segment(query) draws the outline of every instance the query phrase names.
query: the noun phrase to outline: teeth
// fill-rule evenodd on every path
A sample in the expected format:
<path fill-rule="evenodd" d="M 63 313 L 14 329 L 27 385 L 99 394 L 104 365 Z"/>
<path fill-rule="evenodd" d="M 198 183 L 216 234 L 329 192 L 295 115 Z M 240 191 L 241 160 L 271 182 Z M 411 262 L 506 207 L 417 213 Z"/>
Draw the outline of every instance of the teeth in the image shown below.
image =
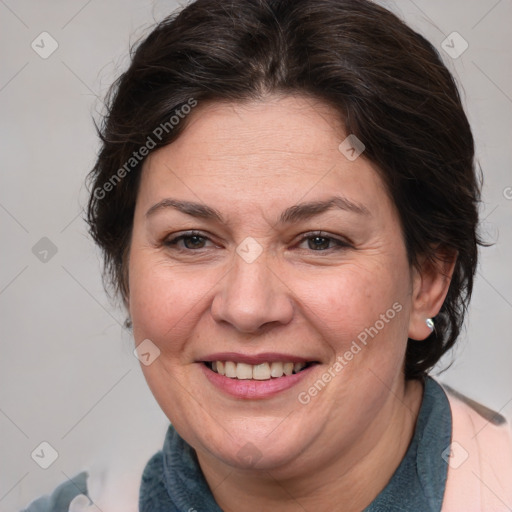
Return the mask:
<path fill-rule="evenodd" d="M 280 377 L 284 374 L 283 363 L 281 362 L 272 362 L 270 366 L 270 376 L 273 377 Z"/>
<path fill-rule="evenodd" d="M 291 375 L 293 372 L 294 367 L 294 363 L 284 363 L 283 366 L 283 370 L 285 375 Z"/>
<path fill-rule="evenodd" d="M 283 376 L 288 376 L 301 371 L 306 367 L 306 363 L 281 362 L 263 363 L 256 365 L 252 365 L 244 363 L 236 363 L 232 361 L 215 361 L 211 363 L 211 369 L 219 374 L 230 378 L 242 380 L 269 380 L 272 378 L 278 378 Z"/>
<path fill-rule="evenodd" d="M 294 373 L 297 373 L 301 370 L 306 366 L 305 363 L 295 363 L 294 366 Z"/>
<path fill-rule="evenodd" d="M 241 380 L 252 379 L 253 377 L 253 370 L 251 365 L 243 363 L 239 363 L 237 364 L 236 365 L 236 377 Z M 227 362 L 226 365 L 228 364 Z"/>
<path fill-rule="evenodd" d="M 236 369 L 237 364 L 231 361 L 226 361 L 225 364 L 225 376 L 231 378 L 237 378 Z"/>
<path fill-rule="evenodd" d="M 271 378 L 270 367 L 269 363 L 261 363 L 263 364 L 256 365 L 252 367 L 252 378 L 256 380 L 267 380 Z"/>

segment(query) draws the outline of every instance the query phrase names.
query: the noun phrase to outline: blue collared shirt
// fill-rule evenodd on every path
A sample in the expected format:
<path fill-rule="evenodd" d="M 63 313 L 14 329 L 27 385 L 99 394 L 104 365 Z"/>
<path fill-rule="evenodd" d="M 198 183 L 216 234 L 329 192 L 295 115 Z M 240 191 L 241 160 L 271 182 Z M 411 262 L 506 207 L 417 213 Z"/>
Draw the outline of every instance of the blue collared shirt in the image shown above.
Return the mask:
<path fill-rule="evenodd" d="M 451 442 L 452 423 L 449 402 L 441 386 L 428 376 L 425 381 L 423 398 L 415 429 L 415 433 L 404 458 L 387 485 L 364 512 L 440 512 L 445 488 L 448 466 L 442 455 Z M 140 491 L 139 510 L 143 512 L 186 512 L 190 510 L 213 512 L 222 512 L 215 501 L 199 466 L 195 452 L 177 433 L 171 426 L 168 431 L 163 450 L 157 453 L 148 463 L 144 472 Z"/>

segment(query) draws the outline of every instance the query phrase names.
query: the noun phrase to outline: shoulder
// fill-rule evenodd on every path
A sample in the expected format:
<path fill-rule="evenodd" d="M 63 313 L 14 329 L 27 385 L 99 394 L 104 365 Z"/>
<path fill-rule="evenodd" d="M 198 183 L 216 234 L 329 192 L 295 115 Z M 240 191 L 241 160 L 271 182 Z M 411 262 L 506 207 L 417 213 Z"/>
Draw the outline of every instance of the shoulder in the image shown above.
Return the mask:
<path fill-rule="evenodd" d="M 71 479 L 60 484 L 50 495 L 46 495 L 39 498 L 30 503 L 22 512 L 56 512 L 74 510 L 73 512 L 79 512 L 78 507 L 69 508 L 74 500 L 74 505 L 85 500 L 88 506 L 90 502 L 88 495 L 87 482 L 88 474 L 85 470 Z"/>
<path fill-rule="evenodd" d="M 489 423 L 495 426 L 502 426 L 504 430 L 510 429 L 510 422 L 501 414 L 466 396 L 445 384 L 441 384 L 447 395 L 452 406 L 459 411 L 465 411 L 465 413 L 477 419 L 477 421 Z"/>
<path fill-rule="evenodd" d="M 443 512 L 462 510 L 469 512 L 509 510 L 512 505 L 512 430 L 510 422 L 501 414 L 477 402 L 446 385 L 441 384 L 449 401 L 452 418 L 452 433 L 450 445 L 445 448 L 441 455 L 448 465 L 448 471 Z"/>
<path fill-rule="evenodd" d="M 22 512 L 78 512 L 83 509 L 89 512 L 139 512 L 139 503 L 141 484 L 144 478 L 149 488 L 148 496 L 153 496 L 163 476 L 163 450 L 154 449 L 159 445 L 158 438 L 162 430 L 161 425 L 156 425 L 154 434 L 146 436 L 141 441 L 136 434 L 128 438 L 123 437 L 118 441 L 95 451 L 85 461 L 79 474 L 62 482 L 56 487 L 48 489 L 49 494 L 39 497 L 25 508 Z M 165 423 L 166 430 L 170 427 Z M 152 440 L 149 444 L 146 439 Z"/>
<path fill-rule="evenodd" d="M 470 448 L 478 448 L 481 453 L 485 453 L 489 459 L 493 453 L 499 455 L 498 460 L 510 461 L 510 468 L 512 472 L 512 427 L 510 421 L 501 414 L 468 397 L 446 385 L 440 384 L 447 395 L 452 416 L 452 442 L 463 441 Z"/>
<path fill-rule="evenodd" d="M 114 461 L 107 465 L 93 466 L 57 486 L 51 494 L 40 497 L 28 505 L 22 512 L 138 512 L 138 499 L 142 470 L 137 464 L 133 468 L 124 461 Z"/>

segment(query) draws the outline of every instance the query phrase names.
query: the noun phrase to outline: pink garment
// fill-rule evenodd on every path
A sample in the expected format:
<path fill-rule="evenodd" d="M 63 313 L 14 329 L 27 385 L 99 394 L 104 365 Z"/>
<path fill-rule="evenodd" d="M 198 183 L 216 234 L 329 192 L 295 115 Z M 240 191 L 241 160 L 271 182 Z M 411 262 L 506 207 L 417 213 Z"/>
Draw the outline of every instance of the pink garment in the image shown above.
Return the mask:
<path fill-rule="evenodd" d="M 512 512 L 512 430 L 510 424 L 499 414 L 463 396 L 447 387 L 443 386 L 449 400 L 452 413 L 452 444 L 445 454 L 449 464 L 448 473 L 442 512 Z"/>

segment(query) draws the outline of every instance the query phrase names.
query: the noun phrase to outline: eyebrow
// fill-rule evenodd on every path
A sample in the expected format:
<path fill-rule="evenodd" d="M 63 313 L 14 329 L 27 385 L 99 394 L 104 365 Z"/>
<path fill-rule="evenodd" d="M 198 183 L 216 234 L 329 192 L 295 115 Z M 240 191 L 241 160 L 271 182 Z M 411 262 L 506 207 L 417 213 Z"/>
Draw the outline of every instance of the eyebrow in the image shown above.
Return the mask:
<path fill-rule="evenodd" d="M 292 206 L 283 211 L 279 220 L 279 224 L 287 224 L 303 220 L 306 220 L 332 209 L 338 209 L 355 213 L 361 215 L 369 216 L 370 212 L 364 205 L 351 201 L 344 197 L 340 196 L 334 196 L 325 200 L 301 203 Z M 161 210 L 171 208 L 193 217 L 217 221 L 221 223 L 226 223 L 222 215 L 218 210 L 203 204 L 195 202 L 166 198 L 153 205 L 146 213 L 146 218 Z"/>

